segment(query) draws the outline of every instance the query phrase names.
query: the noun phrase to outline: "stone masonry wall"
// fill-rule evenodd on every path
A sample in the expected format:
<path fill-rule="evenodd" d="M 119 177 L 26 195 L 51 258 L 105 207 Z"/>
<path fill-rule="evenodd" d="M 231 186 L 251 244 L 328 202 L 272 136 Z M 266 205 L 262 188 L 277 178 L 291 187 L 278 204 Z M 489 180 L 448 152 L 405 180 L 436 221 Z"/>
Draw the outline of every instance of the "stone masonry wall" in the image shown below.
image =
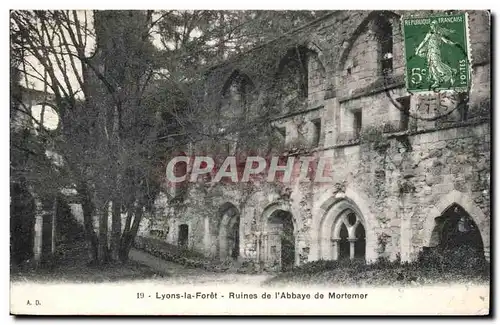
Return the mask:
<path fill-rule="evenodd" d="M 170 229 L 166 241 L 176 244 L 178 224 L 188 223 L 190 232 L 189 247 L 217 258 L 224 209 L 230 205 L 239 211 L 240 259 L 254 261 L 257 268 L 264 269 L 273 263 L 268 260 L 269 218 L 276 211 L 285 211 L 293 216 L 295 247 L 295 264 L 331 257 L 336 219 L 344 206 L 360 214 L 366 233 L 366 260 L 372 261 L 380 257 L 405 261 L 415 259 L 422 247 L 428 245 L 435 218 L 453 203 L 461 205 L 471 216 L 480 229 L 485 249 L 485 255 L 489 257 L 490 197 L 490 96 L 490 37 L 489 12 L 468 11 L 472 65 L 472 87 L 465 110 L 454 112 L 442 120 L 428 121 L 415 118 L 417 104 L 422 98 L 406 93 L 404 82 L 404 53 L 399 21 L 401 14 L 423 14 L 416 12 L 391 12 L 341 11 L 298 30 L 281 40 L 268 45 L 279 56 L 270 61 L 274 62 L 293 44 L 305 45 L 316 55 L 309 55 L 308 104 L 301 112 L 282 116 L 272 123 L 286 131 L 286 144 L 302 143 L 300 155 L 333 158 L 332 182 L 320 184 L 306 183 L 290 184 L 262 183 L 242 184 L 193 184 L 184 201 L 176 204 L 162 203 L 169 208 L 159 209 L 159 216 Z M 393 25 L 393 70 L 390 80 L 384 79 L 380 70 L 380 53 L 372 22 L 382 14 Z M 246 60 L 259 63 L 263 71 L 272 70 L 273 64 L 258 59 L 259 51 L 253 51 L 246 56 L 229 62 L 213 74 L 211 84 L 216 95 L 233 69 L 245 73 Z M 254 115 L 265 98 L 274 93 L 259 93 L 259 89 L 271 89 L 272 79 L 247 72 L 257 91 L 248 116 Z M 390 100 L 410 96 L 410 118 L 406 117 Z M 353 134 L 353 112 L 362 112 L 361 133 Z M 408 118 L 407 127 L 401 127 L 403 118 Z M 314 140 L 319 129 L 321 141 Z M 391 89 L 389 95 L 384 89 L 389 85 Z"/>

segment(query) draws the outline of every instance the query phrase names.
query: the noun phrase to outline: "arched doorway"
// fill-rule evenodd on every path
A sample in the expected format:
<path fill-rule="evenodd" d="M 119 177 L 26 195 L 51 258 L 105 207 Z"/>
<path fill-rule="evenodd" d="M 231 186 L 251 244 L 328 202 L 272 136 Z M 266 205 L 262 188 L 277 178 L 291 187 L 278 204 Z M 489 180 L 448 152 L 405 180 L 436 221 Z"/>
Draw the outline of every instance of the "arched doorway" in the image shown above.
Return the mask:
<path fill-rule="evenodd" d="M 293 220 L 292 214 L 288 211 L 280 210 L 275 210 L 270 216 L 267 221 L 267 241 L 266 245 L 267 251 L 267 260 L 272 267 L 284 271 L 292 269 L 295 263 L 295 240 Z"/>
<path fill-rule="evenodd" d="M 435 225 L 432 232 L 431 241 L 429 246 L 444 251 L 454 250 L 462 248 L 470 249 L 470 252 L 478 256 L 484 257 L 484 246 L 482 240 L 480 231 L 477 225 L 467 211 L 463 207 L 455 203 L 450 206 L 439 216 L 435 218 Z"/>
<path fill-rule="evenodd" d="M 178 246 L 181 248 L 186 249 L 188 248 L 189 240 L 189 226 L 186 224 L 180 224 L 178 228 Z"/>
<path fill-rule="evenodd" d="M 230 258 L 234 260 L 237 260 L 240 254 L 240 214 L 237 208 L 232 203 L 225 203 L 220 210 L 221 219 L 219 227 L 218 240 L 218 254 L 220 259 L 223 260 Z"/>

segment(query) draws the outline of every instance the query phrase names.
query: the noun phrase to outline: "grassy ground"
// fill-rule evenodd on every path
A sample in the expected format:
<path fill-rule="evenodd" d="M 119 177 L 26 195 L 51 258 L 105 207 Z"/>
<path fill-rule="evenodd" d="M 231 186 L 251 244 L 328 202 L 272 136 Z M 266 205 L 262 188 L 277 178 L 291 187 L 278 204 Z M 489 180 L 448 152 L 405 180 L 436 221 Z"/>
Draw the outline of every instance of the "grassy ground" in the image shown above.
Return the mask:
<path fill-rule="evenodd" d="M 413 263 L 390 262 L 382 260 L 372 264 L 367 264 L 363 261 L 319 261 L 311 262 L 295 268 L 289 272 L 279 274 L 264 283 L 269 286 L 276 286 L 292 284 L 311 285 L 322 284 L 326 285 L 367 286 L 396 286 L 429 285 L 447 283 L 482 284 L 488 284 L 490 267 L 488 262 L 464 256 L 458 259 L 444 258 L 437 255 L 420 259 Z"/>
<path fill-rule="evenodd" d="M 122 281 L 125 280 L 140 280 L 158 278 L 166 276 L 166 274 L 154 270 L 147 266 L 131 261 L 125 264 L 118 263 L 99 266 L 88 266 L 85 244 L 81 241 L 58 245 L 58 253 L 54 262 L 43 267 L 35 268 L 29 263 L 19 266 L 11 266 L 11 281 L 50 282 L 67 282 L 86 283 L 91 282 L 96 283 Z"/>
<path fill-rule="evenodd" d="M 175 263 L 191 268 L 201 269 L 212 272 L 222 272 L 243 273 L 250 274 L 255 273 L 253 267 L 247 263 L 239 263 L 229 258 L 223 261 L 205 256 L 198 252 L 192 250 L 179 248 L 179 247 L 157 239 L 137 236 L 135 240 L 135 248 L 167 261 Z"/>

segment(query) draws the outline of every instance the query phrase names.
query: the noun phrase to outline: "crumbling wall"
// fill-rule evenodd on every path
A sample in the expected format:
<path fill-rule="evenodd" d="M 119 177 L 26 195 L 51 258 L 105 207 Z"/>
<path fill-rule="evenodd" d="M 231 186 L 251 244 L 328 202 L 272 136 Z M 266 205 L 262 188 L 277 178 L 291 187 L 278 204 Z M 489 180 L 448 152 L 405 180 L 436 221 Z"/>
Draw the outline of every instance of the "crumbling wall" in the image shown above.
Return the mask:
<path fill-rule="evenodd" d="M 490 185 L 490 108 L 489 13 L 475 11 L 469 12 L 469 22 L 472 62 L 472 87 L 463 109 L 457 110 L 445 118 L 431 121 L 418 118 L 417 104 L 423 98 L 406 93 L 404 83 L 403 41 L 399 25 L 399 13 L 384 13 L 393 26 L 393 69 L 390 77 L 384 76 L 380 68 L 379 40 L 374 34 L 373 22 L 380 13 L 360 11 L 345 11 L 333 14 L 269 45 L 267 51 L 275 53 L 271 63 L 258 58 L 260 51 L 253 51 L 245 58 L 231 61 L 212 74 L 211 85 L 214 90 L 207 98 L 220 94 L 225 78 L 235 70 L 245 71 L 256 87 L 256 93 L 247 116 L 258 116 L 263 107 L 278 107 L 279 118 L 272 122 L 283 131 L 287 149 L 300 149 L 295 154 L 331 158 L 332 182 L 319 184 L 308 182 L 293 184 L 260 183 L 244 184 L 190 184 L 190 190 L 184 201 L 171 205 L 167 217 L 170 230 L 166 241 L 176 244 L 178 224 L 189 223 L 190 247 L 216 259 L 221 219 L 220 208 L 229 202 L 240 211 L 240 258 L 255 262 L 256 268 L 264 269 L 269 261 L 265 260 L 266 217 L 274 209 L 283 209 L 293 214 L 296 264 L 321 258 L 322 222 L 332 205 L 342 200 L 352 202 L 366 224 L 366 258 L 371 261 L 381 257 L 411 261 L 425 245 L 435 219 L 440 213 L 442 203 L 455 199 L 471 214 L 485 239 L 485 254 L 489 255 Z M 308 105 L 285 115 L 272 90 L 276 64 L 291 46 L 299 43 L 315 53 L 308 58 Z M 394 105 L 394 99 L 410 96 L 410 116 Z M 352 112 L 361 112 L 361 130 L 355 134 Z M 319 118 L 320 141 L 314 140 Z M 245 70 L 245 60 L 252 61 L 252 70 Z M 269 71 L 268 75 L 260 75 L 256 71 Z M 407 117 L 408 124 L 401 123 Z"/>

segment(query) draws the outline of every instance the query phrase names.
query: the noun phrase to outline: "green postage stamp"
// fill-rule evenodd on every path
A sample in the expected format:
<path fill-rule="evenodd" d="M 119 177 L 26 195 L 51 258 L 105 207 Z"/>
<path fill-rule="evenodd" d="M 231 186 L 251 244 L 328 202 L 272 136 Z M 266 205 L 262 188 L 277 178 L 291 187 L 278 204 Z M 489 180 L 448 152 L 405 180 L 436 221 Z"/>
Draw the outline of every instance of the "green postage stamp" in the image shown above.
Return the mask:
<path fill-rule="evenodd" d="M 449 15 L 435 15 L 424 17 L 403 17 L 402 22 L 405 52 L 406 74 L 406 84 L 408 92 L 416 92 L 443 91 L 450 90 L 458 92 L 467 92 L 470 85 L 470 66 L 468 36 L 467 13 Z"/>

